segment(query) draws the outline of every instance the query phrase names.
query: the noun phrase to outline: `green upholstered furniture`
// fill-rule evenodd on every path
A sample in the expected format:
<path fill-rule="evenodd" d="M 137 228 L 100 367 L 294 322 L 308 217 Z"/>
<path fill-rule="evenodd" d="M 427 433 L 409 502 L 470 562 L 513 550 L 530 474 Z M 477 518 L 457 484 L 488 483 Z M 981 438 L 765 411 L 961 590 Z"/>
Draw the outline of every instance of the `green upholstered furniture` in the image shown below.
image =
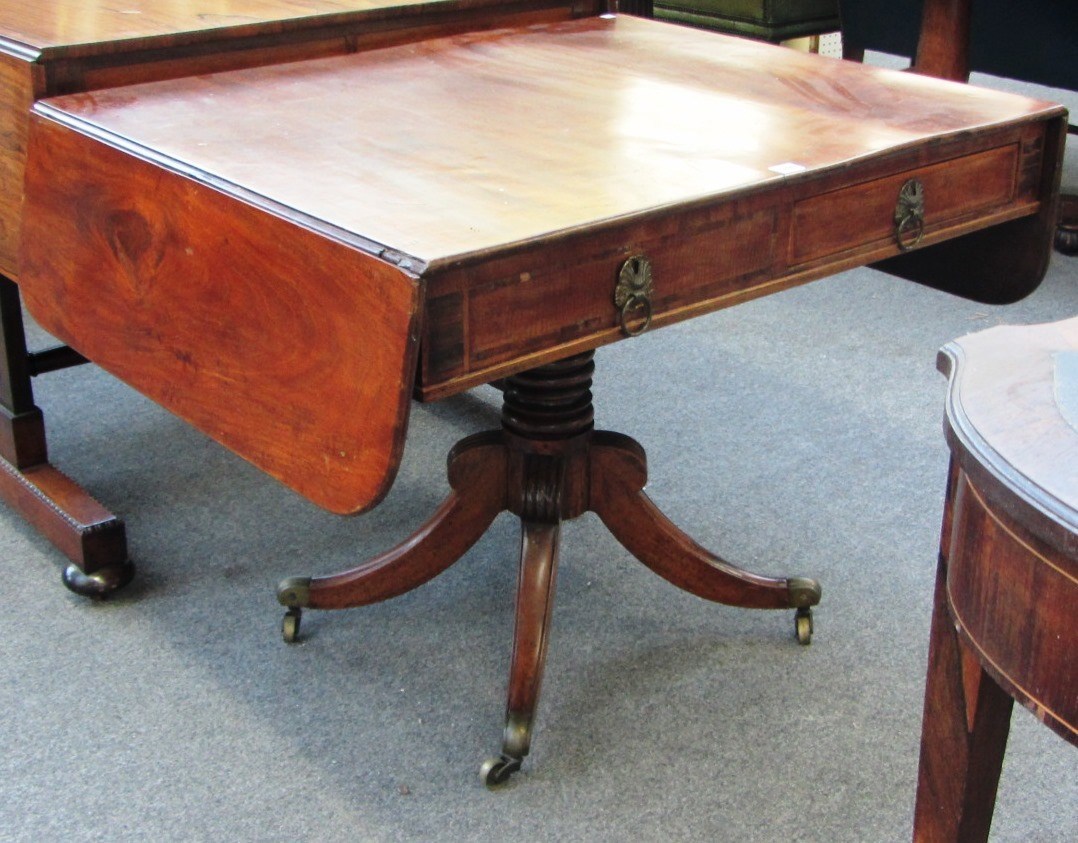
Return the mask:
<path fill-rule="evenodd" d="M 655 18 L 773 42 L 839 30 L 838 0 L 654 0 Z"/>

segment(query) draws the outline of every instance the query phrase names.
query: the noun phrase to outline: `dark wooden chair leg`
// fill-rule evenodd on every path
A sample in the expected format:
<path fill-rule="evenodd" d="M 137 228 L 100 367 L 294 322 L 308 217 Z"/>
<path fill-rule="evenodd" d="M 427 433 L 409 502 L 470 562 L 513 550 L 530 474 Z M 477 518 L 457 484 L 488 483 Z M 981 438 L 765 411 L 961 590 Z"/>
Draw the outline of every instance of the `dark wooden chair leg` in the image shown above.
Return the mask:
<path fill-rule="evenodd" d="M 1061 194 L 1059 220 L 1055 238 L 1055 249 L 1061 253 L 1070 256 L 1078 255 L 1078 194 Z"/>
<path fill-rule="evenodd" d="M 530 749 L 532 726 L 544 672 L 557 570 L 560 524 L 523 520 L 514 637 L 507 698 L 506 720 L 501 755 L 486 762 L 481 769 L 481 777 L 488 786 L 502 784 L 519 768 Z"/>
<path fill-rule="evenodd" d="M 799 610 L 798 639 L 807 644 L 811 636 L 811 617 L 809 609 L 820 601 L 821 588 L 817 582 L 803 578 L 770 578 L 744 571 L 716 556 L 695 542 L 664 515 L 643 492 L 647 477 L 644 451 L 635 441 L 618 433 L 598 432 L 592 440 L 590 475 L 591 479 L 590 506 L 620 543 L 649 568 L 672 584 L 702 598 L 740 607 L 773 609 L 794 608 Z"/>
<path fill-rule="evenodd" d="M 448 470 L 451 492 L 429 520 L 399 545 L 351 570 L 323 577 L 295 577 L 284 580 L 278 587 L 278 601 L 287 608 L 283 629 L 285 640 L 291 642 L 297 638 L 302 608 L 343 609 L 363 606 L 403 594 L 428 581 L 452 565 L 482 536 L 496 516 L 505 509 L 506 467 L 505 450 L 498 431 L 478 434 L 461 441 L 450 453 Z"/>
<path fill-rule="evenodd" d="M 923 7 L 921 26 L 913 68 L 915 72 L 930 76 L 963 82 L 967 81 L 969 76 L 969 35 L 972 7 L 972 0 L 930 0 Z"/>
<path fill-rule="evenodd" d="M 135 573 L 128 556 L 124 523 L 69 478 L 49 464 L 43 415 L 33 400 L 31 356 L 27 350 L 18 287 L 9 279 L 0 275 L 0 498 L 65 554 L 71 562 L 64 572 L 63 583 L 71 590 L 86 596 L 103 597 L 126 585 Z M 57 365 L 40 366 L 40 372 L 82 361 L 81 356 L 69 354 Z"/>
<path fill-rule="evenodd" d="M 946 563 L 941 559 L 937 578 L 928 667 L 913 838 L 916 843 L 982 843 L 988 839 L 997 787 L 1008 737 L 1013 701 L 984 671 L 958 638 L 946 601 Z"/>

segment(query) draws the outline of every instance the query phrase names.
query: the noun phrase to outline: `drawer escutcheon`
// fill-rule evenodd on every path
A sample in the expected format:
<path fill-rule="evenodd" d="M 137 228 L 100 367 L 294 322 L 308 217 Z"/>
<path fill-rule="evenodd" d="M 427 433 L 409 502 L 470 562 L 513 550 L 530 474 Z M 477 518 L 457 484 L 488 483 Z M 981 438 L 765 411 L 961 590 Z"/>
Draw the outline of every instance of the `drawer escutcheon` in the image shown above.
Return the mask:
<path fill-rule="evenodd" d="M 921 242 L 925 229 L 924 206 L 924 185 L 919 179 L 908 179 L 900 189 L 894 215 L 896 244 L 903 251 L 909 251 Z"/>
<path fill-rule="evenodd" d="M 652 267 L 648 258 L 642 255 L 636 255 L 629 258 L 621 265 L 614 295 L 614 302 L 619 311 L 621 329 L 628 336 L 636 336 L 643 333 L 649 327 L 652 317 L 652 306 L 653 282 Z M 630 315 L 636 311 L 641 311 L 642 323 L 631 328 L 629 323 Z"/>

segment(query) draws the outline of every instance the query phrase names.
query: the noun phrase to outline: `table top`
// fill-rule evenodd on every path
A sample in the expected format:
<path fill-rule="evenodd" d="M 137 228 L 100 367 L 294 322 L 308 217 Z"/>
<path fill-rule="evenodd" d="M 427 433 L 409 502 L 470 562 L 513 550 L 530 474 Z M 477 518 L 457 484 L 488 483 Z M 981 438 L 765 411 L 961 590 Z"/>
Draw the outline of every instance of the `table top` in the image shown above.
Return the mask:
<path fill-rule="evenodd" d="M 368 509 L 386 492 L 399 464 L 414 386 L 429 400 L 624 337 L 614 287 L 629 256 L 645 254 L 655 277 L 654 327 L 896 254 L 896 200 L 905 184 L 921 183 L 926 199 L 925 245 L 947 248 L 993 226 L 1026 225 L 1026 243 L 1046 252 L 1058 174 L 1063 109 L 1049 104 L 636 18 L 608 16 L 468 32 L 336 57 L 88 92 L 37 102 L 31 119 L 20 286 L 27 307 L 46 330 L 315 502 L 338 513 Z M 1016 253 L 1013 227 L 1001 243 L 974 242 L 977 254 Z"/>
<path fill-rule="evenodd" d="M 786 181 L 926 140 L 1058 111 L 1047 103 L 629 17 L 618 16 L 457 36 L 334 58 L 75 95 L 39 104 L 38 109 L 182 170 L 290 209 L 358 244 L 402 253 L 416 269 L 651 210 Z"/>
<path fill-rule="evenodd" d="M 1062 528 L 1047 539 L 1066 542 L 1078 555 L 1078 317 L 1059 322 L 1028 326 L 1000 326 L 957 339 L 940 350 L 940 368 L 951 376 L 947 413 L 950 434 L 959 436 L 963 449 L 989 469 L 1010 492 Z"/>
<path fill-rule="evenodd" d="M 5 40 L 28 49 L 44 51 L 91 52 L 104 45 L 128 41 L 134 46 L 152 39 L 185 34 L 199 34 L 204 38 L 214 30 L 246 29 L 257 32 L 268 24 L 276 25 L 322 18 L 327 25 L 344 16 L 371 10 L 436 4 L 439 0 L 121 0 L 0 0 L 0 45 Z M 445 5 L 460 4 L 458 0 L 441 0 Z"/>

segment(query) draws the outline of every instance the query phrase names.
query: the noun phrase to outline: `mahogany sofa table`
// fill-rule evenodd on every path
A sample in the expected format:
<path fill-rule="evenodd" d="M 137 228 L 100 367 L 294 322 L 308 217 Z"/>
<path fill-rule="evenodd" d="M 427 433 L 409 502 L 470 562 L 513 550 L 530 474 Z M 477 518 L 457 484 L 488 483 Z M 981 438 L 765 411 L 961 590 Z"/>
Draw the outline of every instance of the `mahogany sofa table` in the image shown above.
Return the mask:
<path fill-rule="evenodd" d="M 1078 629 L 1074 621 L 1078 597 L 1078 317 L 1058 323 L 1026 327 L 998 327 L 968 336 L 945 346 L 939 356 L 940 369 L 950 376 L 945 428 L 952 455 L 941 544 L 927 678 L 914 839 L 926 843 L 986 841 L 1015 698 L 1058 734 L 1078 746 Z"/>
<path fill-rule="evenodd" d="M 561 0 L 293 0 L 127 0 L 120 4 L 101 0 L 0 0 L 0 498 L 36 527 L 70 559 L 63 582 L 78 593 L 101 596 L 123 586 L 132 575 L 123 523 L 49 462 L 43 413 L 34 403 L 32 377 L 87 361 L 68 346 L 28 352 L 20 304 L 18 247 L 22 223 L 23 184 L 30 105 L 37 99 L 66 93 L 349 52 L 426 35 L 511 23 L 559 20 L 573 15 Z"/>
<path fill-rule="evenodd" d="M 637 559 L 693 594 L 738 606 L 795 609 L 798 638 L 807 643 L 820 585 L 801 577 L 766 577 L 740 570 L 691 541 L 646 498 L 644 451 L 626 436 L 593 430 L 590 390 L 595 347 L 882 258 L 895 273 L 987 301 L 1011 301 L 1037 287 L 1048 260 L 1065 114 L 1058 106 L 629 17 L 585 14 L 578 20 L 432 38 L 344 56 L 76 95 L 38 103 L 32 119 L 23 244 L 23 291 L 30 311 L 53 334 L 319 505 L 338 513 L 362 512 L 379 502 L 397 472 L 412 398 L 435 400 L 496 379 L 507 379 L 502 429 L 467 438 L 449 456 L 450 495 L 427 524 L 396 548 L 348 572 L 282 583 L 286 638 L 294 636 L 302 608 L 346 608 L 396 596 L 432 578 L 464 553 L 503 509 L 519 515 L 524 527 L 503 755 L 483 771 L 489 783 L 504 780 L 527 754 L 546 648 L 561 521 L 592 509 Z"/>

